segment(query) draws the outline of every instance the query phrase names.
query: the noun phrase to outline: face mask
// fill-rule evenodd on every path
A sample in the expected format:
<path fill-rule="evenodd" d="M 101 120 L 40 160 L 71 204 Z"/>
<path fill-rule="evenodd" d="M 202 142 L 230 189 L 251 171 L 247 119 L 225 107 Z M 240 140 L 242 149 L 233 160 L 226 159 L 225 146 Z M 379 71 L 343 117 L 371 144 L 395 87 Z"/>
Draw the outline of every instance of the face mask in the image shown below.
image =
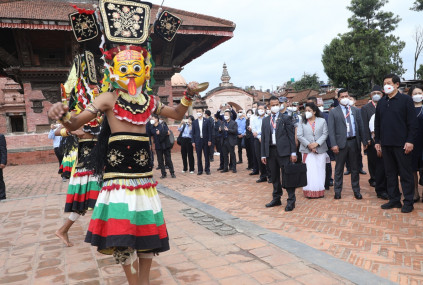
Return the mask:
<path fill-rule="evenodd" d="M 296 107 L 288 107 L 288 110 L 292 112 L 296 112 L 297 111 Z"/>
<path fill-rule="evenodd" d="M 271 110 L 266 110 L 266 114 L 269 114 L 267 115 L 271 114 Z"/>
<path fill-rule="evenodd" d="M 238 115 L 240 118 L 243 114 L 244 113 L 238 113 Z"/>
<path fill-rule="evenodd" d="M 353 100 L 349 100 L 348 104 L 349 106 L 353 106 L 354 105 L 354 101 Z"/>
<path fill-rule="evenodd" d="M 160 124 L 163 123 L 163 120 L 160 119 L 159 122 Z"/>
<path fill-rule="evenodd" d="M 201 118 L 203 114 L 201 113 L 197 113 L 197 117 L 200 118 Z"/>
<path fill-rule="evenodd" d="M 280 106 L 272 106 L 271 108 L 271 112 L 274 114 L 278 113 L 280 110 Z"/>
<path fill-rule="evenodd" d="M 324 108 L 325 107 L 321 106 L 317 108 L 321 111 L 319 112 L 324 112 Z"/>
<path fill-rule="evenodd" d="M 351 101 L 347 98 L 343 98 L 342 100 L 341 98 L 340 104 L 345 106 L 349 105 L 349 101 Z"/>
<path fill-rule="evenodd" d="M 259 111 L 258 109 L 258 113 L 260 117 L 261 116 L 265 114 L 265 111 L 260 109 Z"/>
<path fill-rule="evenodd" d="M 313 113 L 311 112 L 305 112 L 305 115 L 306 119 L 309 119 L 313 117 Z"/>
<path fill-rule="evenodd" d="M 374 102 L 378 102 L 381 98 L 381 96 L 382 95 L 377 94 L 373 95 L 372 99 Z"/>
<path fill-rule="evenodd" d="M 286 107 L 284 106 L 286 105 L 282 104 L 281 103 L 279 111 L 280 110 L 282 110 Z"/>
<path fill-rule="evenodd" d="M 251 118 L 251 114 L 247 114 L 247 118 Z"/>
<path fill-rule="evenodd" d="M 252 108 L 253 113 L 255 113 L 257 109 L 258 108 Z"/>
<path fill-rule="evenodd" d="M 412 96 L 414 102 L 419 103 L 423 101 L 423 95 L 421 94 L 417 94 Z"/>
<path fill-rule="evenodd" d="M 394 86 L 390 85 L 385 85 L 384 88 L 385 93 L 389 95 L 390 94 L 393 92 L 394 92 L 395 89 Z"/>
<path fill-rule="evenodd" d="M 150 124 L 153 125 L 155 124 L 155 120 L 150 120 Z"/>
<path fill-rule="evenodd" d="M 230 119 L 230 117 L 226 115 L 225 114 L 224 118 L 226 121 Z"/>

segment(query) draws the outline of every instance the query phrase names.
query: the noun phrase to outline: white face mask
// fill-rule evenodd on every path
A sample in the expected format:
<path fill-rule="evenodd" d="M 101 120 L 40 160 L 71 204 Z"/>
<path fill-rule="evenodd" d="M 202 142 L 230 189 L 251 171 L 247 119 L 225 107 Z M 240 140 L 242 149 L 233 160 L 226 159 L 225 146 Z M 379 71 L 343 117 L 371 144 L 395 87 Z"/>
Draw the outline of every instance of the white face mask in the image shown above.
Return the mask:
<path fill-rule="evenodd" d="M 261 116 L 263 116 L 265 113 L 265 111 L 261 109 L 258 110 L 258 115 Z"/>
<path fill-rule="evenodd" d="M 324 112 L 324 108 L 325 107 L 321 106 L 317 108 L 321 111 L 319 112 Z"/>
<path fill-rule="evenodd" d="M 267 115 L 271 114 L 271 110 L 266 110 L 266 114 L 269 114 Z"/>
<path fill-rule="evenodd" d="M 163 121 L 162 119 L 159 119 L 159 122 L 160 124 L 164 122 Z"/>
<path fill-rule="evenodd" d="M 247 118 L 251 118 L 252 115 L 251 114 L 247 114 Z"/>
<path fill-rule="evenodd" d="M 373 95 L 372 98 L 373 102 L 377 102 L 381 99 L 381 95 L 377 94 Z"/>
<path fill-rule="evenodd" d="M 224 118 L 226 121 L 230 119 L 230 117 L 226 115 L 225 114 Z"/>
<path fill-rule="evenodd" d="M 305 112 L 305 115 L 306 119 L 309 119 L 313 117 L 313 113 L 311 112 L 307 112 L 309 111 Z"/>
<path fill-rule="evenodd" d="M 243 114 L 244 113 L 238 113 L 238 115 L 240 118 Z"/>
<path fill-rule="evenodd" d="M 340 100 L 340 104 L 345 106 L 349 105 L 349 101 L 351 101 L 347 98 L 344 98 Z"/>
<path fill-rule="evenodd" d="M 155 120 L 150 120 L 150 124 L 153 125 L 155 124 Z"/>
<path fill-rule="evenodd" d="M 201 113 L 197 113 L 197 117 L 200 118 L 201 118 L 203 114 Z"/>
<path fill-rule="evenodd" d="M 278 113 L 281 109 L 281 107 L 279 106 L 272 106 L 271 108 L 271 112 L 274 114 Z"/>
<path fill-rule="evenodd" d="M 355 105 L 354 104 L 354 101 L 349 99 L 348 105 L 351 106 Z"/>
<path fill-rule="evenodd" d="M 255 113 L 257 109 L 258 108 L 252 108 L 252 112 Z"/>
<path fill-rule="evenodd" d="M 423 101 L 423 95 L 421 94 L 417 94 L 412 96 L 414 102 L 419 103 Z"/>
<path fill-rule="evenodd" d="M 296 107 L 288 107 L 288 109 L 287 107 L 288 111 L 295 112 L 297 111 Z"/>
<path fill-rule="evenodd" d="M 394 86 L 390 85 L 385 85 L 384 88 L 385 93 L 389 95 L 389 94 L 393 93 L 395 89 Z"/>

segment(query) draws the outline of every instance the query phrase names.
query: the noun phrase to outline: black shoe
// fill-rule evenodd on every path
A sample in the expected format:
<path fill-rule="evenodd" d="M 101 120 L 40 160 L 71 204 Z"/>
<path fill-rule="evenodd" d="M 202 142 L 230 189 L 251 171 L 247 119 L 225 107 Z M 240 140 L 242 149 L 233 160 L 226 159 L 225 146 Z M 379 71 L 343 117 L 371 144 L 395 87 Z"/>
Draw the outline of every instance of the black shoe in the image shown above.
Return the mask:
<path fill-rule="evenodd" d="M 169 166 L 165 165 L 165 169 L 169 169 Z"/>
<path fill-rule="evenodd" d="M 376 182 L 374 181 L 370 182 L 369 183 L 371 187 L 376 187 Z"/>
<path fill-rule="evenodd" d="M 358 193 L 354 192 L 354 196 L 357 200 L 361 200 L 363 198 L 361 194 L 357 192 Z"/>
<path fill-rule="evenodd" d="M 230 171 L 227 169 L 225 169 L 220 172 L 222 173 L 226 173 Z"/>
<path fill-rule="evenodd" d="M 273 200 L 264 206 L 266 206 L 268 208 L 282 205 L 281 201 L 279 200 Z"/>
<path fill-rule="evenodd" d="M 216 170 L 219 171 L 223 170 L 224 169 L 220 167 Z"/>
<path fill-rule="evenodd" d="M 160 170 L 162 168 L 158 167 L 157 166 L 156 170 Z"/>
<path fill-rule="evenodd" d="M 235 164 L 242 164 L 244 162 L 241 161 L 239 161 Z"/>
<path fill-rule="evenodd" d="M 382 194 L 377 194 L 377 198 L 379 198 L 385 200 L 389 200 L 389 197 L 387 193 L 380 193 Z"/>
<path fill-rule="evenodd" d="M 363 170 L 360 170 L 359 173 L 363 175 L 366 175 L 368 173 Z"/>
<path fill-rule="evenodd" d="M 248 171 L 254 170 L 250 167 L 247 167 L 246 170 L 250 170 Z"/>
<path fill-rule="evenodd" d="M 255 182 L 258 183 L 266 182 L 268 180 L 266 178 L 262 177 L 263 178 L 260 178 Z"/>
<path fill-rule="evenodd" d="M 294 210 L 293 209 L 295 208 L 295 203 L 293 203 L 291 204 L 286 206 L 285 208 L 285 212 L 289 212 Z"/>
<path fill-rule="evenodd" d="M 341 194 L 339 193 L 335 193 L 334 198 L 335 199 L 341 199 Z"/>
<path fill-rule="evenodd" d="M 401 208 L 401 212 L 404 213 L 409 213 L 413 211 L 414 210 L 414 206 L 412 205 L 405 205 Z"/>
<path fill-rule="evenodd" d="M 330 187 L 333 187 L 334 186 L 334 182 L 332 181 L 330 181 L 329 184 Z"/>
<path fill-rule="evenodd" d="M 214 159 L 210 158 L 210 162 L 214 162 Z"/>
<path fill-rule="evenodd" d="M 203 174 L 202 170 L 200 173 L 200 171 L 196 174 L 198 175 L 202 175 Z"/>
<path fill-rule="evenodd" d="M 206 175 L 211 175 L 211 172 L 210 171 L 206 171 Z"/>
<path fill-rule="evenodd" d="M 344 175 L 348 175 L 352 173 L 348 170 L 344 172 Z"/>
<path fill-rule="evenodd" d="M 172 178 L 176 178 L 176 176 L 173 172 L 171 175 Z"/>
<path fill-rule="evenodd" d="M 393 202 L 391 201 L 387 203 L 382 205 L 381 206 L 382 209 L 389 209 L 398 208 L 402 208 L 402 206 L 401 202 Z"/>
<path fill-rule="evenodd" d="M 272 182 L 272 181 L 269 177 L 267 180 L 270 185 Z"/>
<path fill-rule="evenodd" d="M 325 187 L 326 192 L 327 191 L 331 189 L 329 187 Z"/>
<path fill-rule="evenodd" d="M 163 179 L 167 177 L 166 175 L 163 175 L 159 178 Z"/>
<path fill-rule="evenodd" d="M 231 170 L 234 172 L 232 173 L 237 173 L 237 170 L 235 169 Z"/>
<path fill-rule="evenodd" d="M 259 172 L 252 172 L 248 175 L 259 175 Z"/>

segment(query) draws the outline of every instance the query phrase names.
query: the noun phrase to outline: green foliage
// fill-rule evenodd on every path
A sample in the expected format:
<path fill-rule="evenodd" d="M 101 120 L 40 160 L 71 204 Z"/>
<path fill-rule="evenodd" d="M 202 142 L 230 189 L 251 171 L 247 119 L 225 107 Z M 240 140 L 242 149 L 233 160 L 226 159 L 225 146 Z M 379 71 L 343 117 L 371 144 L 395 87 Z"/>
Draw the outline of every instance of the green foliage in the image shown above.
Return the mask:
<path fill-rule="evenodd" d="M 296 91 L 298 91 L 306 89 L 310 89 L 319 90 L 320 88 L 320 83 L 318 75 L 316 73 L 312 75 L 310 74 L 304 73 L 304 74 L 300 80 L 296 82 L 292 83 L 292 88 Z M 289 83 L 291 83 L 290 80 Z"/>
<path fill-rule="evenodd" d="M 417 77 L 419 80 L 423 80 L 423 65 L 420 65 L 419 69 L 417 71 Z"/>
<path fill-rule="evenodd" d="M 423 0 L 417 0 L 414 2 L 414 6 L 410 9 L 412 10 L 419 11 L 423 11 Z"/>
<path fill-rule="evenodd" d="M 322 62 L 326 73 L 335 86 L 348 88 L 354 95 L 363 96 L 371 89 L 374 84 L 381 83 L 383 76 L 389 73 L 395 73 L 401 76 L 405 71 L 402 66 L 403 63 L 400 54 L 406 44 L 391 34 L 395 29 L 400 21 L 399 17 L 390 12 L 379 11 L 387 2 L 387 0 L 352 0 L 351 5 L 347 8 L 354 14 L 348 20 L 350 31 L 344 34 L 338 35 L 330 44 L 325 46 L 322 57 Z"/>

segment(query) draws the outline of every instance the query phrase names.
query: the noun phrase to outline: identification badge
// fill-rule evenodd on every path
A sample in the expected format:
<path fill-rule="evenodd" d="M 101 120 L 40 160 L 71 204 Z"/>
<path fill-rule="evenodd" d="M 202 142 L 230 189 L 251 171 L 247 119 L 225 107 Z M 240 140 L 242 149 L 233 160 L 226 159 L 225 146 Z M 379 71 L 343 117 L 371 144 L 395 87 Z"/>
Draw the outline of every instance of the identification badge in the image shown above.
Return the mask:
<path fill-rule="evenodd" d="M 347 125 L 347 134 L 350 133 L 350 123 L 345 124 Z"/>
<path fill-rule="evenodd" d="M 272 144 L 276 145 L 276 135 L 275 130 L 272 135 Z"/>

